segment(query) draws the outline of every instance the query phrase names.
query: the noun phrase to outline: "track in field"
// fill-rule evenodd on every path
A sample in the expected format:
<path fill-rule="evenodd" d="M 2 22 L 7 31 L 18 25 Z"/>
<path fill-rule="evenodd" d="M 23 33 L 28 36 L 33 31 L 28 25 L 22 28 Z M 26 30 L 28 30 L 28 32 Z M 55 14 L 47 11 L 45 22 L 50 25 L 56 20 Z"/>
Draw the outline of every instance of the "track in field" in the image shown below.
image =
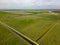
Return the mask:
<path fill-rule="evenodd" d="M 0 21 L 0 25 L 1 24 L 7 28 L 12 32 L 19 36 L 20 37 L 21 37 L 32 45 L 40 45 L 38 44 L 32 40 L 21 33 L 17 31 L 13 28 L 4 23 Z"/>
<path fill-rule="evenodd" d="M 57 24 L 57 22 L 54 22 L 53 25 L 50 28 L 48 28 L 48 30 L 45 33 L 44 32 L 42 36 L 39 37 L 39 38 L 36 40 L 36 42 L 33 41 L 31 40 L 31 42 L 30 42 L 30 39 L 23 35 L 23 36 L 20 35 L 20 32 L 17 31 L 14 29 L 10 27 L 7 25 L 1 22 L 0 22 L 4 26 L 10 29 L 13 32 L 21 37 L 30 43 L 29 43 L 33 45 L 40 45 L 36 43 L 36 42 L 38 42 L 38 40 L 40 40 L 44 35 L 47 34 L 51 29 L 55 27 L 55 25 Z M 24 37 L 23 37 L 24 36 Z M 26 37 L 26 38 L 25 37 Z M 27 38 L 27 39 L 26 39 Z"/>
<path fill-rule="evenodd" d="M 54 24 L 50 26 L 47 30 L 48 31 L 44 31 L 46 32 L 42 34 L 36 41 L 37 43 L 43 36 L 44 38 L 44 34 L 45 35 L 51 30 L 53 29 L 51 28 L 54 28 L 58 22 L 57 20 L 55 23 L 54 21 Z"/>

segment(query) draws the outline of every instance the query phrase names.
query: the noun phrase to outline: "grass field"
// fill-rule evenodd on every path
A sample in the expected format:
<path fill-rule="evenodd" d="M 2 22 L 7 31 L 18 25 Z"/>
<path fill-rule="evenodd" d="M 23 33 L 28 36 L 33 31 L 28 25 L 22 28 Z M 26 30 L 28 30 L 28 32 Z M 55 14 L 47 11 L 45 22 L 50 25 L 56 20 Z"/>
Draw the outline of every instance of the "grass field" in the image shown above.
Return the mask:
<path fill-rule="evenodd" d="M 10 31 L 0 24 L 0 45 L 30 45 L 30 44 L 26 42 L 26 41 L 21 38 L 20 38 L 16 35 L 10 32 Z"/>
<path fill-rule="evenodd" d="M 22 10 L 22 11 L 0 11 L 0 21 L 1 21 L 7 24 L 8 25 L 13 28 L 20 32 L 29 38 L 38 43 L 39 45 L 60 45 L 59 41 L 60 42 L 60 36 L 59 35 L 60 34 L 60 24 L 59 23 L 60 23 L 60 14 L 59 13 L 55 15 L 55 13 L 53 14 L 53 13 L 50 13 L 48 11 L 39 11 L 39 10 L 26 10 L 26 11 L 25 10 L 24 11 Z M 1 45 L 6 45 L 7 44 L 7 45 L 31 45 L 27 42 L 21 38 L 20 38 L 14 34 L 12 33 L 12 35 L 11 32 L 10 33 L 11 34 L 10 36 L 11 38 L 10 39 L 13 39 L 13 41 L 11 40 L 8 41 L 7 43 L 6 41 L 3 42 L 1 41 L 2 43 L 0 43 Z M 6 36 L 7 31 L 10 31 L 7 29 L 7 31 L 6 31 L 6 29 L 2 29 L 6 27 L 3 27 L 2 28 L 0 27 L 1 30 L 0 31 L 1 32 L 1 35 L 3 35 L 3 36 L 0 36 L 0 38 L 1 40 L 5 40 L 5 38 L 4 38 L 5 36 L 7 37 L 6 40 L 9 38 L 9 34 Z M 3 44 L 3 43 L 6 43 L 6 44 Z M 10 41 L 12 41 L 11 43 Z M 14 44 L 16 42 L 16 44 Z M 1 25 L 2 26 L 2 25 Z M 4 33 L 3 32 L 4 32 Z M 9 32 L 8 33 L 9 33 Z M 2 33 L 3 33 L 3 34 Z M 5 35 L 4 34 L 5 34 Z M 15 35 L 15 36 L 14 36 Z M 4 36 L 4 37 L 3 36 Z M 12 36 L 12 37 L 11 36 Z M 3 37 L 3 38 L 2 37 Z M 15 38 L 16 37 L 16 38 Z M 1 39 L 2 38 L 2 39 Z"/>

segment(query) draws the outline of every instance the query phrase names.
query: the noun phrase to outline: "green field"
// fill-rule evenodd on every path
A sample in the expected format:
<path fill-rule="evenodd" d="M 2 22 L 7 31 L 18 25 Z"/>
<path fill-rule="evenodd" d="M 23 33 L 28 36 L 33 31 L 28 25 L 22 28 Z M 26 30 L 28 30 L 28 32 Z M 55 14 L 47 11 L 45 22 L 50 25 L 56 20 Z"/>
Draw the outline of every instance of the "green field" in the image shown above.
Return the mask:
<path fill-rule="evenodd" d="M 0 24 L 0 45 L 31 45 L 28 43 L 23 39 L 12 33 L 10 31 Z"/>
<path fill-rule="evenodd" d="M 59 35 L 60 34 L 60 24 L 59 23 L 60 23 L 60 14 L 59 13 L 58 14 L 55 14 L 55 13 L 49 13 L 48 11 L 40 11 L 40 10 L 21 10 L 21 11 L 0 11 L 0 21 L 1 21 L 7 24 L 8 25 L 13 28 L 20 32 L 40 45 L 60 45 L 60 36 Z M 0 32 L 1 32 L 1 36 L 0 36 L 0 39 L 1 41 L 0 41 L 1 42 L 0 45 L 30 45 L 28 42 L 23 39 L 21 37 L 20 38 L 18 36 L 16 36 L 17 35 L 11 32 L 9 32 L 9 29 L 5 29 L 5 27 L 2 26 L 2 25 L 0 25 Z M 6 34 L 8 32 L 8 35 Z M 5 37 L 8 37 L 5 39 Z M 6 42 L 7 39 L 8 41 Z M 10 37 L 12 37 L 10 38 Z M 3 38 L 1 39 L 1 38 Z M 7 31 L 6 31 L 7 30 Z M 8 39 L 9 39 L 9 40 Z M 2 42 L 3 41 L 3 42 Z M 16 43 L 16 44 L 15 44 Z"/>

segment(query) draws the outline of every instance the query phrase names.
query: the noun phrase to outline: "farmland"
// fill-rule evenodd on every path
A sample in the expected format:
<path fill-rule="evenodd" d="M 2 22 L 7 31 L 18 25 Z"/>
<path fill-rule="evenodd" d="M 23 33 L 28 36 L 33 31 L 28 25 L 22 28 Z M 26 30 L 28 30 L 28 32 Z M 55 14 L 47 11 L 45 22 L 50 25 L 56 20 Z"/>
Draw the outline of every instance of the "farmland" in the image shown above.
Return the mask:
<path fill-rule="evenodd" d="M 20 38 L 16 35 L 10 32 L 10 31 L 0 24 L 0 45 L 31 45 L 25 41 L 21 38 Z"/>
<path fill-rule="evenodd" d="M 34 41 L 40 45 L 60 45 L 59 41 L 60 43 L 60 35 L 59 37 L 60 31 L 60 23 L 59 25 L 60 21 L 60 16 L 59 12 L 56 16 L 54 12 L 54 14 L 50 13 L 47 11 L 33 10 L 22 10 L 20 11 L 0 11 L 0 21 L 1 21 L 6 24 L 15 29 L 19 32 L 23 34 Z M 2 25 L 0 23 L 0 34 L 1 32 L 0 41 L 1 39 L 0 44 L 3 45 L 31 45 L 29 43 L 20 37 L 19 37 L 15 34 L 9 31 L 9 29 L 7 29 Z M 5 41 L 8 40 L 7 42 Z M 6 36 L 6 40 L 5 38 Z M 6 34 L 7 33 L 9 34 Z"/>

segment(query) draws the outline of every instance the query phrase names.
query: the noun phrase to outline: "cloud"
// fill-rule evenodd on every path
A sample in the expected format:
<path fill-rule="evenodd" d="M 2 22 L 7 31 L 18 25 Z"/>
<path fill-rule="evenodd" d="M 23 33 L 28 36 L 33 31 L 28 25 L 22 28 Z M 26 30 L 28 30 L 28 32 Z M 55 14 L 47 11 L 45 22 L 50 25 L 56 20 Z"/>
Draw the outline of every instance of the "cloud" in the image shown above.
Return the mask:
<path fill-rule="evenodd" d="M 0 8 L 33 8 L 35 6 L 34 3 L 35 0 L 7 0 L 3 1 L 5 0 L 0 0 Z"/>
<path fill-rule="evenodd" d="M 59 3 L 60 5 L 60 0 L 0 0 L 0 9 L 4 8 L 2 9 L 7 8 L 5 9 L 10 8 L 21 8 L 19 9 L 23 8 L 27 8 L 25 9 L 30 8 L 40 8 L 44 7 L 45 4 L 45 6 L 50 5 L 49 8 L 52 4 L 54 6 L 55 5 L 59 5 L 60 7 Z"/>

